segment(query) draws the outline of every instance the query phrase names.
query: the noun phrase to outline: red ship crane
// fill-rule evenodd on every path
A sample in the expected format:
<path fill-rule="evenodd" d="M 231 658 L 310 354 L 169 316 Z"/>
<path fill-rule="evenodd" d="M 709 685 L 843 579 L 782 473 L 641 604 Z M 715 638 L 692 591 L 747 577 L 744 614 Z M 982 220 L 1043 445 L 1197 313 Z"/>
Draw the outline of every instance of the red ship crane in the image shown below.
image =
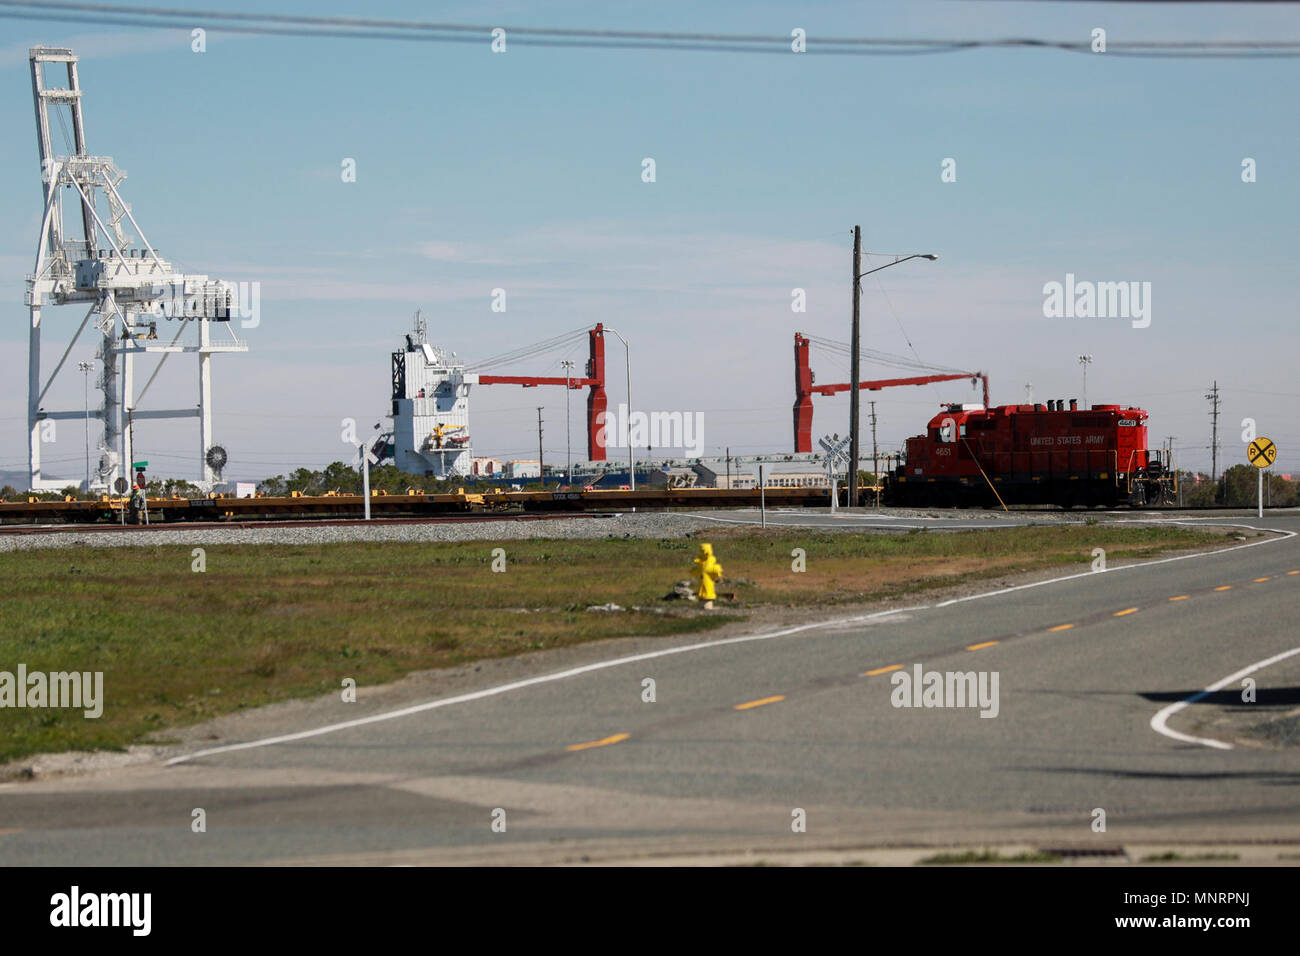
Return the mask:
<path fill-rule="evenodd" d="M 812 453 L 813 394 L 831 395 L 851 390 L 851 383 L 819 385 L 813 384 L 813 374 L 809 364 L 809 338 L 800 333 L 795 333 L 795 384 L 796 398 L 793 408 L 794 452 Z M 859 381 L 859 389 L 873 391 L 896 386 L 920 385 L 965 379 L 982 380 L 984 407 L 989 408 L 989 384 L 987 374 L 982 372 L 954 372 L 887 379 Z"/>
<path fill-rule="evenodd" d="M 509 375 L 479 374 L 477 380 L 480 385 L 504 384 L 521 386 L 525 388 L 543 386 L 566 386 L 572 390 L 590 388 L 587 400 L 587 440 L 588 458 L 592 461 L 606 461 L 604 415 L 607 409 L 607 397 L 605 389 L 605 356 L 603 323 L 598 323 L 587 332 L 589 343 L 589 358 L 586 365 L 584 377 L 513 376 Z"/>

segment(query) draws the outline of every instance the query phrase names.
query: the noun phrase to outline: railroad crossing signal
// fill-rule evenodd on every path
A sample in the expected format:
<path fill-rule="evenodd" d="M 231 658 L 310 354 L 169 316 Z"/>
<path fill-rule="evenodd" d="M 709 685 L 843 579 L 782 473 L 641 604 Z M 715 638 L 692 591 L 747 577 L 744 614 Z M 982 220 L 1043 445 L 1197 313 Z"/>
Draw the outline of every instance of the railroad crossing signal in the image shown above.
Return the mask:
<path fill-rule="evenodd" d="M 1260 436 L 1249 444 L 1247 450 L 1248 460 L 1256 467 L 1262 469 L 1267 468 L 1276 462 L 1277 455 L 1277 447 L 1271 439 Z"/>
<path fill-rule="evenodd" d="M 823 457 L 827 472 L 833 474 L 847 470 L 849 463 L 849 455 L 848 450 L 850 443 L 849 436 L 841 439 L 836 435 L 821 438 L 818 443 L 825 453 Z"/>
<path fill-rule="evenodd" d="M 840 439 L 837 434 L 820 438 L 819 443 L 824 452 L 823 459 L 827 478 L 830 484 L 832 513 L 836 511 L 838 495 L 836 488 L 837 476 L 842 473 L 847 473 L 850 461 L 850 439 L 847 435 L 844 439 Z"/>

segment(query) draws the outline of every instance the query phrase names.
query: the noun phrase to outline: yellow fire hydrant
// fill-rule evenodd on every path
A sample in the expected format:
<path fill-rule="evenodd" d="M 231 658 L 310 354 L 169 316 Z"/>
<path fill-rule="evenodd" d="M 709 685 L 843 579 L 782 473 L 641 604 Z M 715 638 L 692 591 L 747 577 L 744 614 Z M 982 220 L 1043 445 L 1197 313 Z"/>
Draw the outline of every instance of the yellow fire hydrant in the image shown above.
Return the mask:
<path fill-rule="evenodd" d="M 697 590 L 697 598 L 704 601 L 704 609 L 713 609 L 713 601 L 716 597 L 715 581 L 721 578 L 723 571 L 723 567 L 715 558 L 711 544 L 707 543 L 701 543 L 698 556 L 694 559 L 692 567 L 692 575 L 698 581 Z"/>

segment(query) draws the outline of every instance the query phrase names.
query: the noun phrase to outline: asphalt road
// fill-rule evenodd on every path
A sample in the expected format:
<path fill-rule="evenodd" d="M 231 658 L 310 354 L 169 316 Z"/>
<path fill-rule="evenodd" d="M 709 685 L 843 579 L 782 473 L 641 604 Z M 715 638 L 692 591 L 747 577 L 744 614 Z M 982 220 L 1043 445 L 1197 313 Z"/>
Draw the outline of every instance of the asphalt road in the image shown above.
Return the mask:
<path fill-rule="evenodd" d="M 1168 716 L 1162 731 L 1152 724 L 1163 710 L 1242 670 L 1300 647 L 1300 535 L 1205 555 L 1090 573 L 953 602 L 918 599 L 918 606 L 868 618 L 732 639 L 639 644 L 637 660 L 620 644 L 603 645 L 584 666 L 556 676 L 543 665 L 510 686 L 490 685 L 410 706 L 402 716 L 343 702 L 312 711 L 312 719 L 267 719 L 259 737 L 169 766 L 156 762 L 99 774 L 0 786 L 0 864 L 543 862 L 750 850 L 768 854 L 817 848 L 1018 844 L 1105 848 L 1131 844 L 1300 841 L 1300 746 L 1286 731 L 1251 739 L 1249 729 L 1300 707 L 1300 652 L 1254 669 L 1258 700 L 1242 704 L 1240 679 Z M 998 674 L 997 714 L 983 718 L 975 707 L 895 707 L 893 680 L 919 664 L 926 670 Z M 1300 533 L 1300 514 L 1282 511 L 1264 517 L 1219 515 L 1189 519 Z M 191 831 L 195 808 L 206 813 L 206 832 Z M 642 700 L 646 678 L 654 679 L 655 702 Z M 1093 830 L 1098 810 L 1105 811 L 1106 832 Z M 801 810 L 807 831 L 793 832 Z M 361 715 L 367 722 L 331 729 Z"/>

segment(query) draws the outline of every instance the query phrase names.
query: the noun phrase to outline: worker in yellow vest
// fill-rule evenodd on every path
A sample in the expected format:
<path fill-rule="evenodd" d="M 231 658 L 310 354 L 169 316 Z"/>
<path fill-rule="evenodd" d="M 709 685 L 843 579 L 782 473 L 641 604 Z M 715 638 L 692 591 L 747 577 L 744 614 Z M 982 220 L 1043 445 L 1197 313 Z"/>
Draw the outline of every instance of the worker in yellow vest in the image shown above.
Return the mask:
<path fill-rule="evenodd" d="M 692 565 L 692 575 L 697 581 L 697 599 L 704 601 L 704 609 L 713 609 L 713 602 L 717 595 L 714 582 L 722 577 L 723 567 L 714 556 L 711 544 L 707 543 L 701 543 L 699 553 Z"/>

